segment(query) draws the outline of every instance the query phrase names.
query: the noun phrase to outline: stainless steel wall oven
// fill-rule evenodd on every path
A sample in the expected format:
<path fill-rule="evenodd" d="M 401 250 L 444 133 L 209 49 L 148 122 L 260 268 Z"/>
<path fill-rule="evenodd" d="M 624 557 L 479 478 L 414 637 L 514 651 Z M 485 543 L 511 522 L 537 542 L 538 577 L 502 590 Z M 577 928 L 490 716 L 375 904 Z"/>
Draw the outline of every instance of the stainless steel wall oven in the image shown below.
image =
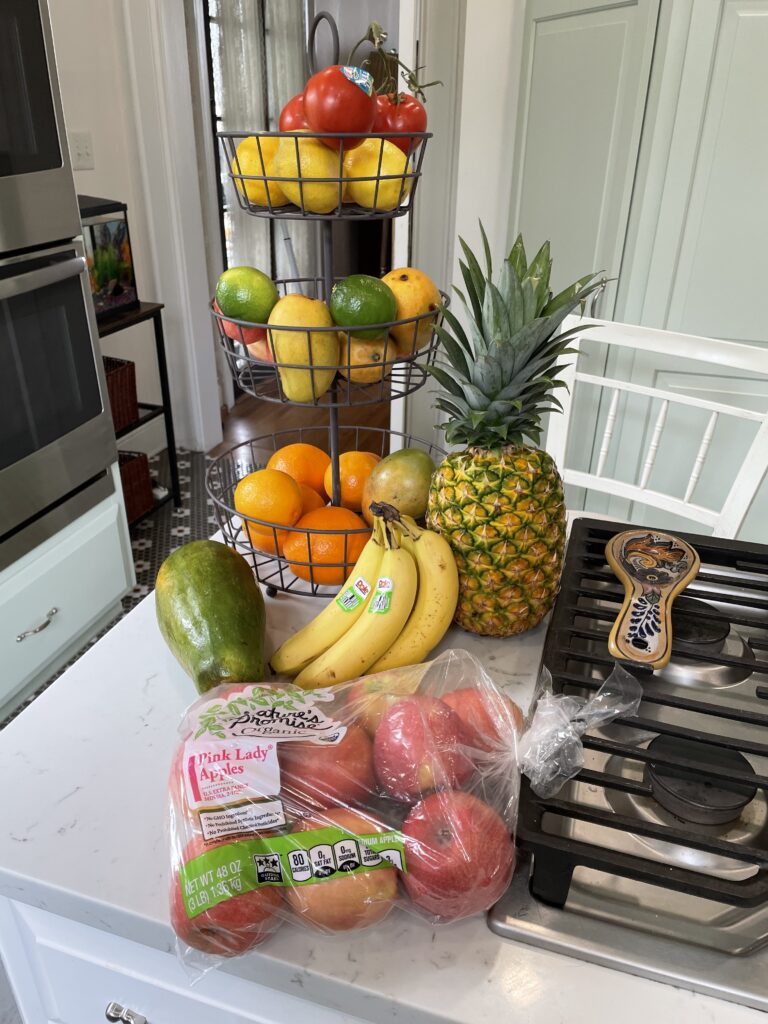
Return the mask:
<path fill-rule="evenodd" d="M 80 231 L 77 203 L 68 152 L 55 66 L 49 16 L 44 2 L 36 0 L 0 0 L 0 251 L 5 252 L 44 245 L 76 236 Z"/>
<path fill-rule="evenodd" d="M 55 66 L 49 16 L 44 0 L 0 0 L 0 570 L 114 490 L 108 469 L 117 459 L 72 171 L 70 165 Z"/>
<path fill-rule="evenodd" d="M 102 360 L 94 346 L 95 324 L 91 306 L 89 280 L 81 242 L 77 239 L 66 245 L 22 257 L 0 260 L 0 540 L 103 472 L 114 458 L 115 442 L 106 394 Z"/>

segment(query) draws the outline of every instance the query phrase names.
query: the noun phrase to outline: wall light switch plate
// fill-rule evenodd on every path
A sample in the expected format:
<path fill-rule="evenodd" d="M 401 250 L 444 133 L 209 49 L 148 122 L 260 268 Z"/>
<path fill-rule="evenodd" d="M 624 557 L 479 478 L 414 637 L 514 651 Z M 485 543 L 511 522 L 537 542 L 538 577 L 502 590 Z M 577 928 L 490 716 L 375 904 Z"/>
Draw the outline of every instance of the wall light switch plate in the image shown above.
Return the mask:
<path fill-rule="evenodd" d="M 73 170 L 87 170 L 94 169 L 95 166 L 93 154 L 92 137 L 89 132 L 69 132 L 69 138 L 70 152 Z"/>

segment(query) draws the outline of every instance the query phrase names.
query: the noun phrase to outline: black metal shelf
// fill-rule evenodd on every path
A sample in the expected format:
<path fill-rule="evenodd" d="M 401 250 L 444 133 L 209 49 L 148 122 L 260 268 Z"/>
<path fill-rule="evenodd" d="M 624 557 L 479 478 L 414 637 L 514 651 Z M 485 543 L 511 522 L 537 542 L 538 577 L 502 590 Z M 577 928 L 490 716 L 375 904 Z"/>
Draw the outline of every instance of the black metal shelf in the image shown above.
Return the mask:
<path fill-rule="evenodd" d="M 149 422 L 163 415 L 165 411 L 163 405 L 138 402 L 139 410 L 143 410 L 137 420 L 118 431 L 115 436 L 118 440 Z"/>
<path fill-rule="evenodd" d="M 116 433 L 116 440 L 121 438 L 147 423 L 162 416 L 164 420 L 172 486 L 169 499 L 172 495 L 176 507 L 182 506 L 174 429 L 172 416 L 170 394 L 162 321 L 163 304 L 141 302 L 138 307 L 127 310 L 98 324 L 99 337 L 104 338 L 132 326 L 145 322 L 152 321 L 153 325 L 156 353 L 162 398 L 162 404 L 146 403 L 138 403 L 139 409 L 143 411 L 136 421 Z M 153 511 L 168 499 L 163 499 L 153 507 Z"/>

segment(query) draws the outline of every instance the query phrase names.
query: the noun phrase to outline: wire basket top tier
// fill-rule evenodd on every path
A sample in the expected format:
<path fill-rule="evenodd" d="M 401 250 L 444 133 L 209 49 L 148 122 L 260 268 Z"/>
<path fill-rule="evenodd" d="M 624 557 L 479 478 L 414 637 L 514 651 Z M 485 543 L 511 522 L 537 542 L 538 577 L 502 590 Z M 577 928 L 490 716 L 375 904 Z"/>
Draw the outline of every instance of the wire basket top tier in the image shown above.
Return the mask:
<path fill-rule="evenodd" d="M 264 132 L 218 132 L 236 198 L 241 209 L 254 216 L 290 219 L 328 220 L 387 219 L 403 216 L 411 208 L 420 178 L 429 132 L 348 133 Z M 280 146 L 292 173 L 280 175 L 275 167 L 275 154 Z M 326 173 L 320 173 L 313 165 L 311 150 L 317 147 Z M 338 152 L 326 146 L 324 140 L 330 137 L 340 142 Z M 406 152 L 394 145 L 393 140 L 404 141 Z M 238 152 L 241 143 L 249 139 L 254 141 Z"/>

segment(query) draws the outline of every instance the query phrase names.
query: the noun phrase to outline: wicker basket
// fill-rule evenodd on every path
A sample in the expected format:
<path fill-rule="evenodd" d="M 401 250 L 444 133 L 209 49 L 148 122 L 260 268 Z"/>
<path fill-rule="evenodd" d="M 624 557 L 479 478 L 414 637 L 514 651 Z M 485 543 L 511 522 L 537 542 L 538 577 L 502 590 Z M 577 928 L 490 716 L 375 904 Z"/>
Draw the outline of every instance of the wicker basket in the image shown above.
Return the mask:
<path fill-rule="evenodd" d="M 117 433 L 139 420 L 135 366 L 133 362 L 112 357 L 103 357 L 109 399 L 115 431 Z"/>
<path fill-rule="evenodd" d="M 119 451 L 119 465 L 128 523 L 131 524 L 154 508 L 154 498 L 147 454 L 137 452 Z"/>

